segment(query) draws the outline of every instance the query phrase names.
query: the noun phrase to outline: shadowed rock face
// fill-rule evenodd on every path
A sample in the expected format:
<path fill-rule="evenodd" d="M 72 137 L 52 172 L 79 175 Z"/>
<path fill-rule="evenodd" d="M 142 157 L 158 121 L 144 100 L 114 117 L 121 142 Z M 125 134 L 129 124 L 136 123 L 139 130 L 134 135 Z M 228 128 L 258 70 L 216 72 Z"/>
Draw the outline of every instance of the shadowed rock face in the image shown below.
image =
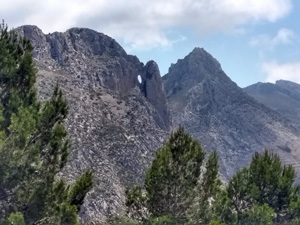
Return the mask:
<path fill-rule="evenodd" d="M 171 124 L 170 123 L 170 118 L 169 111 L 167 106 L 167 102 L 165 93 L 163 89 L 162 81 L 159 70 L 158 65 L 153 61 L 149 61 L 144 68 L 144 70 L 142 74 L 142 77 L 141 90 L 144 95 L 152 104 L 158 111 L 158 115 L 156 121 L 159 121 L 159 124 L 165 129 L 169 128 Z"/>
<path fill-rule="evenodd" d="M 236 170 L 249 164 L 252 154 L 256 151 L 260 152 L 266 148 L 273 150 L 281 156 L 284 162 L 289 163 L 294 165 L 299 174 L 300 170 L 299 165 L 300 154 L 299 150 L 300 138 L 300 128 L 270 109 L 259 103 L 249 96 L 240 88 L 226 76 L 218 62 L 208 53 L 204 50 L 196 47 L 190 54 L 171 66 L 168 73 L 163 78 L 164 85 L 174 126 L 182 125 L 196 138 L 200 141 L 206 151 L 217 150 L 220 157 L 220 168 L 225 180 L 231 177 Z"/>
<path fill-rule="evenodd" d="M 89 29 L 74 28 L 62 33 L 43 34 L 41 30 L 34 26 L 23 26 L 15 30 L 30 39 L 34 47 L 33 55 L 38 69 L 37 86 L 40 98 L 45 99 L 50 97 L 54 87 L 57 82 L 68 98 L 70 110 L 66 125 L 72 144 L 70 160 L 61 175 L 71 183 L 80 173 L 89 168 L 94 171 L 95 185 L 86 198 L 79 214 L 82 222 L 102 222 L 112 216 L 116 216 L 123 213 L 125 198 L 124 191 L 125 187 L 141 183 L 144 178 L 145 172 L 152 160 L 156 149 L 162 145 L 169 132 L 170 126 L 170 121 L 167 109 L 166 100 L 158 68 L 155 62 L 150 62 L 145 66 L 134 56 L 128 55 L 116 41 L 105 35 Z M 142 85 L 136 80 L 139 74 L 142 78 Z"/>
<path fill-rule="evenodd" d="M 259 83 L 251 85 L 243 89 L 245 92 L 254 98 L 259 102 L 269 107 L 283 116 L 300 125 L 300 85 L 296 83 L 288 81 L 282 80 L 278 80 L 275 84 L 269 83 Z"/>

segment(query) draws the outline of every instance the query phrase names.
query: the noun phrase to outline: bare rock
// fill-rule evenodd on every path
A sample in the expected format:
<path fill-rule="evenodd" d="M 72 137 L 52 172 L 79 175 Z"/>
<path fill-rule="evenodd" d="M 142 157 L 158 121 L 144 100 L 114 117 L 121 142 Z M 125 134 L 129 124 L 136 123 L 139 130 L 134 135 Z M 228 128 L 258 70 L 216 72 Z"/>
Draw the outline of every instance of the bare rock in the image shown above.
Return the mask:
<path fill-rule="evenodd" d="M 128 55 L 116 41 L 105 35 L 89 29 L 75 28 L 70 29 L 64 33 L 57 32 L 45 35 L 40 29 L 34 26 L 25 26 L 15 29 L 21 34 L 31 40 L 34 47 L 33 55 L 38 68 L 37 87 L 40 99 L 49 99 L 55 85 L 58 84 L 65 94 L 69 103 L 70 109 L 66 124 L 72 145 L 69 163 L 65 167 L 61 174 L 70 184 L 85 170 L 91 168 L 94 172 L 95 184 L 92 190 L 88 193 L 80 212 L 79 211 L 80 220 L 85 223 L 96 223 L 103 222 L 113 216 L 122 215 L 124 211 L 125 196 L 124 191 L 126 187 L 142 183 L 145 175 L 146 170 L 151 162 L 157 148 L 161 146 L 169 133 L 170 121 L 167 113 L 166 99 L 162 87 L 162 83 L 157 65 L 152 72 L 139 61 L 137 57 Z M 140 88 L 140 84 L 137 79 L 138 75 L 142 75 L 146 85 L 147 95 Z"/>
<path fill-rule="evenodd" d="M 163 77 L 164 85 L 167 95 L 174 126 L 183 125 L 187 131 L 200 141 L 206 151 L 217 150 L 220 158 L 220 170 L 225 180 L 230 178 L 237 170 L 249 164 L 252 156 L 255 151 L 260 152 L 266 148 L 278 153 L 284 162 L 293 165 L 300 175 L 300 154 L 299 150 L 300 142 L 300 127 L 294 124 L 274 111 L 259 103 L 247 94 L 226 76 L 217 60 L 203 49 L 195 48 L 188 56 L 180 60 L 169 69 L 169 73 Z"/>
<path fill-rule="evenodd" d="M 144 95 L 152 104 L 157 110 L 159 115 L 155 117 L 158 124 L 160 124 L 161 129 L 169 129 L 170 127 L 170 119 L 169 111 L 167 105 L 166 97 L 165 92 L 163 88 L 162 82 L 162 78 L 161 78 L 158 66 L 154 61 L 149 61 L 144 68 L 144 70 L 142 74 L 142 77 L 141 90 Z"/>
<path fill-rule="evenodd" d="M 300 85 L 291 81 L 279 80 L 275 84 L 269 83 L 262 83 L 260 82 L 249 86 L 243 89 L 245 92 L 254 98 L 259 102 L 269 107 L 273 110 L 279 113 L 283 116 L 300 125 Z"/>

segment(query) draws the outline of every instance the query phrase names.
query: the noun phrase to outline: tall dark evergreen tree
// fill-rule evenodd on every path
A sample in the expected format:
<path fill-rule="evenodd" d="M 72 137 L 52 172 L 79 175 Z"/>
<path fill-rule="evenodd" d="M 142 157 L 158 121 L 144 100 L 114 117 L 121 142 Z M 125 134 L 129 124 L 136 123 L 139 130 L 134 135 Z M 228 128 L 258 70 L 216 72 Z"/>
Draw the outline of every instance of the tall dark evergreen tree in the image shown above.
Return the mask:
<path fill-rule="evenodd" d="M 169 215 L 174 217 L 181 221 L 185 221 L 187 209 L 189 208 L 192 201 L 195 188 L 197 186 L 201 173 L 201 168 L 205 155 L 205 154 L 198 141 L 194 140 L 181 126 L 178 130 L 171 134 L 171 137 L 163 147 L 157 151 L 156 156 L 146 176 L 145 186 L 149 199 L 149 210 L 155 216 L 164 216 Z"/>
<path fill-rule="evenodd" d="M 8 31 L 7 27 L 3 22 L 0 26 L 0 53 L 0 81 L 1 93 L 0 100 L 3 107 L 3 113 L 4 119 L 2 122 L 2 128 L 7 132 L 10 125 L 10 121 L 12 114 L 17 112 L 20 106 L 26 107 L 27 106 L 32 106 L 37 104 L 36 93 L 34 85 L 36 78 L 36 70 L 33 63 L 31 52 L 33 48 L 30 42 L 26 39 L 16 34 L 12 31 Z"/>
<path fill-rule="evenodd" d="M 250 166 L 238 172 L 230 181 L 227 189 L 228 195 L 231 200 L 231 206 L 237 215 L 237 220 L 236 224 L 244 224 L 243 221 L 249 217 L 249 212 L 261 213 L 261 210 L 267 210 L 268 212 L 267 206 L 273 210 L 275 214 L 272 218 L 276 224 L 284 224 L 298 216 L 299 210 L 299 185 L 293 185 L 296 177 L 296 173 L 292 166 L 288 165 L 282 165 L 281 161 L 278 155 L 266 151 L 262 154 L 255 153 L 252 159 Z M 264 207 L 258 208 L 264 205 Z"/>

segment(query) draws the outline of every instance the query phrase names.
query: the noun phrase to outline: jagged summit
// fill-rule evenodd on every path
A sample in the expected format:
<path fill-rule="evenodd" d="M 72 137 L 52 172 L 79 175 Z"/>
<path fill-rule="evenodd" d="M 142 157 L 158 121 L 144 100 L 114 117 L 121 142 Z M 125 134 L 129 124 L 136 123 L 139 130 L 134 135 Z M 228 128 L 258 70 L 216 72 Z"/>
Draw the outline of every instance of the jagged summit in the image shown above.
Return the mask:
<path fill-rule="evenodd" d="M 142 70 L 143 64 L 134 56 L 127 55 L 124 49 L 113 39 L 101 33 L 85 28 L 72 28 L 63 33 L 56 32 L 45 35 L 41 30 L 33 26 L 23 26 L 15 29 L 20 33 L 32 41 L 34 48 L 33 54 L 39 67 L 48 70 L 58 70 L 65 69 L 78 77 L 74 77 L 80 85 L 85 85 L 87 84 L 95 86 L 101 85 L 113 90 L 123 93 L 138 85 L 137 76 Z M 114 67 L 114 73 L 108 75 L 107 67 Z M 87 74 L 90 74 L 88 81 Z M 102 67 L 101 63 L 106 65 Z"/>
<path fill-rule="evenodd" d="M 123 57 L 127 56 L 127 54 L 123 48 L 112 38 L 102 33 L 100 33 L 91 29 L 87 28 L 72 28 L 65 31 L 75 38 L 83 39 L 87 42 L 89 46 L 89 50 L 94 54 L 99 55 L 105 54 L 109 54 L 113 56 L 123 56 Z"/>
<path fill-rule="evenodd" d="M 134 87 L 141 87 L 137 78 L 139 74 L 143 80 L 141 90 L 145 97 L 155 106 L 158 113 L 155 117 L 157 122 L 162 129 L 168 130 L 170 127 L 170 120 L 168 112 L 160 74 L 158 66 L 148 66 L 156 64 L 152 61 L 148 62 L 146 66 L 135 56 L 129 55 L 124 50 L 115 40 L 108 36 L 93 30 L 86 28 L 72 28 L 63 33 L 57 32 L 45 35 L 37 26 L 23 26 L 16 29 L 16 31 L 30 39 L 34 47 L 33 55 L 39 68 L 48 71 L 57 71 L 68 72 L 72 78 L 72 82 L 79 86 L 87 86 L 88 88 L 105 87 L 120 94 L 124 94 L 129 93 Z M 154 70 L 155 79 L 148 74 L 152 74 L 151 70 Z"/>
<path fill-rule="evenodd" d="M 200 62 L 202 61 L 201 58 L 206 60 L 210 60 L 212 65 L 213 64 L 216 66 L 213 68 L 217 68 L 221 66 L 220 65 L 218 61 L 210 54 L 203 48 L 195 47 L 188 55 L 183 58 L 185 59 L 178 59 L 177 63 L 175 64 L 172 63 L 169 69 L 169 72 L 179 66 L 181 61 L 186 60 L 190 61 L 199 60 L 200 58 Z"/>
<path fill-rule="evenodd" d="M 171 124 L 169 110 L 167 106 L 167 102 L 165 93 L 163 87 L 162 81 L 157 63 L 153 61 L 150 61 L 145 65 L 144 70 L 141 76 L 142 77 L 141 90 L 144 95 L 153 105 L 157 110 L 159 114 L 159 116 L 156 120 L 161 120 L 160 124 L 164 124 L 166 130 L 171 127 Z"/>
<path fill-rule="evenodd" d="M 176 64 L 172 64 L 169 70 L 169 73 L 164 76 L 163 80 L 168 82 L 164 82 L 164 85 L 167 96 L 173 95 L 179 92 L 184 93 L 192 86 L 200 82 L 209 77 L 214 80 L 218 82 L 224 82 L 224 78 L 228 84 L 229 79 L 222 70 L 220 63 L 207 52 L 202 48 L 194 48 L 192 52 L 187 55 L 184 59 L 179 59 Z M 219 75 L 222 74 L 222 76 Z"/>
<path fill-rule="evenodd" d="M 27 36 L 31 41 L 35 41 L 39 42 L 40 40 L 34 38 L 44 36 L 49 37 L 54 36 L 58 37 L 63 35 L 61 34 L 70 34 L 75 39 L 84 39 L 88 46 L 93 48 L 88 50 L 92 50 L 94 54 L 99 54 L 108 53 L 118 55 L 127 55 L 124 49 L 112 38 L 104 34 L 88 28 L 82 28 L 76 27 L 68 29 L 66 32 L 55 32 L 45 35 L 41 29 L 34 25 L 25 25 L 14 29 L 21 34 Z"/>
<path fill-rule="evenodd" d="M 252 154 L 256 151 L 260 152 L 266 148 L 276 151 L 283 159 L 287 163 L 295 164 L 299 172 L 299 166 L 300 153 L 298 149 L 300 142 L 300 128 L 270 109 L 259 103 L 249 96 L 231 80 L 223 71 L 219 63 L 212 56 L 202 49 L 196 47 L 190 54 L 173 65 L 168 74 L 163 77 L 164 86 L 166 91 L 174 126 L 182 125 L 196 138 L 200 141 L 205 149 L 209 151 L 217 150 L 220 157 L 221 172 L 225 178 L 231 177 L 237 169 L 247 165 L 251 160 Z"/>

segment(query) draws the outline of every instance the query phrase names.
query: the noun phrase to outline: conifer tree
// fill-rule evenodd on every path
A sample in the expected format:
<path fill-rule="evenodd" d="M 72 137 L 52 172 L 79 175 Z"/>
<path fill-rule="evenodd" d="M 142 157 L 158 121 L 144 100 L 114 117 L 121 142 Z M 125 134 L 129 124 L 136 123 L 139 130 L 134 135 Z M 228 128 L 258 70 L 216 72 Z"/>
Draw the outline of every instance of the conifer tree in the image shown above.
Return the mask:
<path fill-rule="evenodd" d="M 250 195 L 250 193 L 249 186 L 250 188 L 249 179 L 249 175 L 248 170 L 247 168 L 243 168 L 243 169 L 239 171 L 233 176 L 229 182 L 227 189 L 228 196 L 230 200 L 230 206 L 229 206 L 236 214 L 236 224 L 240 224 L 241 218 L 242 220 L 243 213 L 252 207 L 253 200 L 252 199 Z"/>
<path fill-rule="evenodd" d="M 178 130 L 171 134 L 171 137 L 163 147 L 157 151 L 156 156 L 151 166 L 146 175 L 145 186 L 149 199 L 148 203 L 150 212 L 155 216 L 166 216 L 168 215 L 173 217 L 180 221 L 186 221 L 186 212 L 192 201 L 195 187 L 196 187 L 201 174 L 201 168 L 205 155 L 205 154 L 198 141 L 194 140 L 181 126 Z"/>
<path fill-rule="evenodd" d="M 92 183 L 93 174 L 91 170 L 88 170 L 80 176 L 76 181 L 76 182 L 72 187 L 69 193 L 69 198 L 70 204 L 76 206 L 78 213 L 80 210 L 80 206 L 83 204 L 84 198 L 87 192 L 92 188 L 93 182 Z"/>
<path fill-rule="evenodd" d="M 237 224 L 243 224 L 243 220 L 249 216 L 249 211 L 252 210 L 256 216 L 263 210 L 269 211 L 264 205 L 270 207 L 274 212 L 276 216 L 272 217 L 276 224 L 283 224 L 299 215 L 299 186 L 293 184 L 296 177 L 296 173 L 292 166 L 288 165 L 282 165 L 281 161 L 278 155 L 266 151 L 262 154 L 255 153 L 252 159 L 250 166 L 241 170 L 231 179 L 227 188 L 228 195 L 231 201 L 231 206 L 237 214 Z"/>
<path fill-rule="evenodd" d="M 203 225 L 209 224 L 212 220 L 214 216 L 214 206 L 216 199 L 220 193 L 221 189 L 220 188 L 221 182 L 218 176 L 219 170 L 219 166 L 217 152 L 213 151 L 209 156 L 207 161 L 205 165 L 205 171 L 202 178 L 197 186 L 196 191 L 194 194 L 194 200 L 190 210 L 189 211 L 190 216 L 189 221 L 190 224 L 205 224 Z"/>
<path fill-rule="evenodd" d="M 33 61 L 31 53 L 32 49 L 33 49 L 31 43 L 26 39 L 16 34 L 12 31 L 9 31 L 3 20 L 0 26 L 0 84 L 1 90 L 0 101 L 3 107 L 3 113 L 4 119 L 1 124 L 3 129 L 7 132 L 10 125 L 11 114 L 16 113 L 20 106 L 26 107 L 27 106 L 35 106 L 37 103 L 35 87 L 34 88 L 36 70 Z"/>
<path fill-rule="evenodd" d="M 148 219 L 149 215 L 147 204 L 148 199 L 146 194 L 144 190 L 143 190 L 141 186 L 133 186 L 133 187 L 126 189 L 126 197 L 127 215 L 132 219 L 139 221 L 145 221 Z"/>

